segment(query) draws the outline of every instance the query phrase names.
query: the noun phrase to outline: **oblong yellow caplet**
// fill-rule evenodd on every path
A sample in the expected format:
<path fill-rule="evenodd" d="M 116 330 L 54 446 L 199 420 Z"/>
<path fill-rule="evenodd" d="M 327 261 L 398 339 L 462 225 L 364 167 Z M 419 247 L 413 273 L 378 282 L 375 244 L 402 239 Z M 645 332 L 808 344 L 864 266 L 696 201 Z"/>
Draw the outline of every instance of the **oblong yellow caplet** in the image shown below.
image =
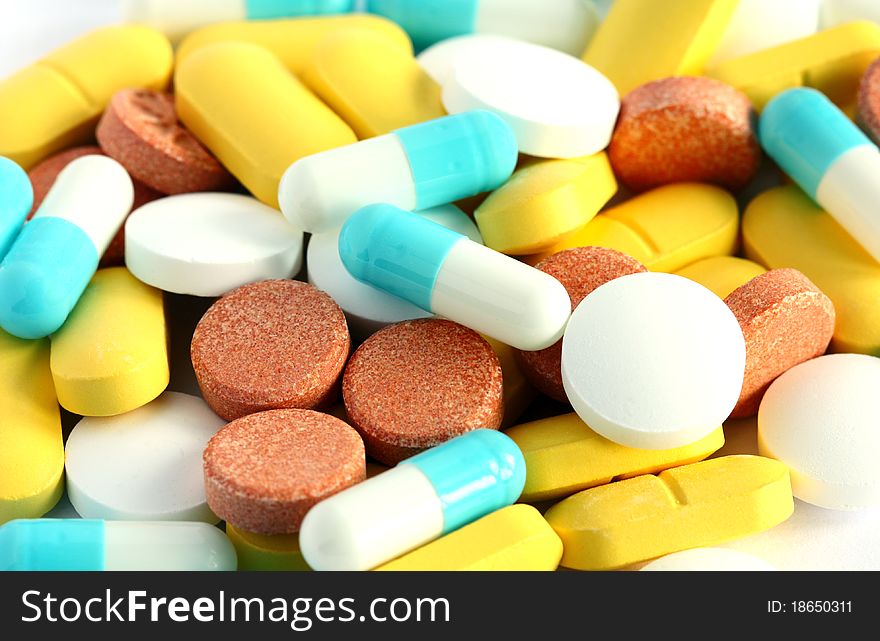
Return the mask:
<path fill-rule="evenodd" d="M 820 90 L 845 111 L 849 110 L 856 100 L 860 81 L 866 69 L 880 54 L 880 25 L 869 21 L 856 21 L 822 31 L 804 38 L 727 61 L 707 70 L 708 75 L 725 82 L 744 92 L 752 101 L 757 110 L 761 110 L 772 97 L 787 89 L 804 86 Z"/>
<path fill-rule="evenodd" d="M 704 66 L 719 45 L 740 0 L 667 0 L 660 2 L 653 0 L 615 0 L 608 14 L 585 52 L 583 59 L 607 76 L 623 95 L 640 85 L 653 80 L 678 75 L 701 75 Z"/>
<path fill-rule="evenodd" d="M 793 501 L 788 468 L 778 461 L 756 456 L 736 455 L 717 458 L 667 470 L 657 476 L 645 475 L 583 491 L 568 498 L 549 509 L 545 517 L 563 541 L 564 552 L 561 564 L 568 568 L 584 570 L 611 570 L 689 548 L 711 546 L 768 529 L 787 519 L 793 513 Z"/>
<path fill-rule="evenodd" d="M 576 247 L 593 246 L 607 247 L 627 254 L 638 260 L 652 271 L 673 272 L 705 257 L 733 254 L 736 249 L 739 229 L 739 215 L 736 201 L 730 193 L 720 187 L 697 183 L 678 183 L 659 187 L 634 197 L 600 214 L 580 229 L 566 236 L 555 245 L 537 254 L 530 255 L 524 259 L 532 265 L 557 252 Z"/>
<path fill-rule="evenodd" d="M 99 29 L 67 44 L 30 66 L 0 81 L 0 156 L 7 156 L 28 170 L 46 157 L 65 148 L 86 142 L 94 136 L 94 127 L 114 93 L 125 88 L 165 89 L 170 79 L 173 62 L 172 46 L 165 36 L 153 29 L 137 26 L 117 26 Z"/>
<path fill-rule="evenodd" d="M 39 518 L 54 507 L 62 494 L 63 486 L 64 454 L 60 414 L 49 366 L 49 343 L 46 339 L 28 341 L 16 338 L 0 330 L 0 525 L 10 520 L 24 518 Z"/>
<path fill-rule="evenodd" d="M 654 473 L 670 468 L 703 460 L 724 445 L 724 435 L 721 427 L 694 443 L 678 448 L 663 450 L 646 450 L 626 447 L 613 442 L 596 433 L 574 413 L 571 413 L 519 425 L 509 429 L 505 432 L 518 446 L 522 452 L 526 463 L 526 483 L 520 500 L 528 502 L 558 499 L 586 489 L 609 483 L 613 480 Z"/>
<path fill-rule="evenodd" d="M 467 525 L 376 569 L 376 571 L 551 571 L 557 569 L 563 550 L 562 541 L 536 509 L 527 505 L 520 504 L 503 508 Z"/>
<path fill-rule="evenodd" d="M 858 353 L 880 356 L 880 265 L 827 213 L 820 208 L 796 186 L 786 186 L 769 190 L 756 197 L 746 208 L 742 225 L 745 254 L 770 269 L 788 267 L 799 270 L 833 301 L 837 315 L 831 347 L 835 352 Z"/>
<path fill-rule="evenodd" d="M 170 381 L 165 320 L 162 292 L 135 279 L 124 267 L 98 270 L 62 328 L 51 337 L 51 369 L 60 405 L 73 413 L 85 416 L 109 416 L 125 413 L 147 404 L 164 391 Z"/>
<path fill-rule="evenodd" d="M 284 67 L 274 55 L 262 47 L 240 42 L 225 42 L 202 48 L 184 60 L 177 68 L 175 77 L 176 103 L 179 118 L 252 194 L 267 205 L 278 208 L 278 185 L 283 174 L 294 161 L 312 154 L 356 142 L 356 137 L 348 126 Z"/>
<path fill-rule="evenodd" d="M 351 14 L 345 15 L 295 19 L 228 22 L 209 25 L 192 32 L 181 42 L 177 50 L 178 66 L 197 50 L 214 43 L 234 41 L 245 42 L 261 46 L 272 52 L 294 74 L 302 73 L 312 58 L 315 47 L 323 38 L 337 30 L 355 28 L 369 31 L 384 37 L 411 55 L 413 50 L 411 41 L 405 31 L 395 23 L 381 17 L 368 14 Z"/>
<path fill-rule="evenodd" d="M 675 272 L 676 274 L 690 279 L 709 289 L 721 298 L 725 298 L 736 289 L 767 271 L 763 266 L 751 260 L 730 256 L 716 256 L 697 261 Z"/>
<path fill-rule="evenodd" d="M 515 172 L 509 181 L 490 195 L 476 210 L 475 218 L 486 246 L 509 255 L 531 254 L 554 246 L 565 236 L 587 224 L 617 192 L 617 183 L 607 155 L 602 152 L 575 160 L 546 160 L 528 164 Z"/>
<path fill-rule="evenodd" d="M 300 551 L 298 534 L 276 535 L 262 535 L 241 530 L 227 523 L 225 532 L 235 548 L 238 559 L 238 569 L 245 571 L 309 571 L 310 569 Z"/>
<path fill-rule="evenodd" d="M 319 42 L 302 75 L 303 81 L 343 119 L 350 125 L 360 140 L 389 133 L 397 129 L 442 117 L 446 115 L 441 99 L 441 88 L 422 68 L 410 52 L 383 34 L 363 29 L 344 29 L 335 31 Z"/>

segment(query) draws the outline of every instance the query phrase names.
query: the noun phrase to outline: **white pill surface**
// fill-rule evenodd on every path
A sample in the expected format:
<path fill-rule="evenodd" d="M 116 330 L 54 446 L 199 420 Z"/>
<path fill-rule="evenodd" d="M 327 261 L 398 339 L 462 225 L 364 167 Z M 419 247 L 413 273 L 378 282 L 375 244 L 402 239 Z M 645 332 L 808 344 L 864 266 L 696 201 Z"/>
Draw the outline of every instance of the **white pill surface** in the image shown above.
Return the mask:
<path fill-rule="evenodd" d="M 339 255 L 338 247 L 339 229 L 335 231 L 313 235 L 309 242 L 307 254 L 308 282 L 331 296 L 345 313 L 352 335 L 358 339 L 364 339 L 387 325 L 413 319 L 431 317 L 430 313 L 407 301 L 377 289 L 354 278 L 345 267 Z M 416 213 L 421 216 L 468 237 L 472 240 L 482 244 L 482 238 L 474 222 L 455 205 L 446 205 Z"/>
<path fill-rule="evenodd" d="M 66 477 L 68 494 L 72 505 L 83 518 L 120 520 L 201 521 L 214 524 L 219 520 L 207 506 L 204 487 L 202 453 L 208 441 L 225 423 L 199 398 L 175 392 L 165 392 L 158 399 L 134 411 L 111 417 L 87 417 L 82 419 L 71 432 L 66 445 Z"/>
<path fill-rule="evenodd" d="M 640 571 L 774 571 L 774 567 L 762 559 L 748 553 L 725 548 L 695 548 L 674 553 L 658 558 L 642 567 Z"/>
<path fill-rule="evenodd" d="M 493 47 L 518 47 L 519 41 L 509 37 L 489 34 L 469 34 L 443 40 L 426 49 L 417 56 L 417 61 L 426 73 L 441 86 L 450 80 L 456 69 L 470 60 Z"/>
<path fill-rule="evenodd" d="M 579 59 L 549 48 L 513 40 L 487 39 L 482 47 L 469 47 L 467 64 L 458 64 L 443 85 L 443 103 L 450 115 L 480 108 L 492 111 L 504 119 L 514 132 L 521 152 L 539 157 L 562 158 L 578 157 L 599 152 L 608 145 L 621 104 L 616 88 L 604 75 Z"/>
<path fill-rule="evenodd" d="M 292 277 L 301 270 L 303 254 L 303 232 L 289 224 L 279 212 L 248 196 L 226 193 L 195 193 L 171 196 L 148 203 L 131 214 L 125 226 L 126 265 L 135 277 L 148 284 L 168 292 L 208 297 L 219 296 L 243 285 L 257 281 Z"/>
<path fill-rule="evenodd" d="M 658 273 L 639 273 L 618 278 L 592 291 L 574 311 L 563 338 L 562 371 L 564 389 L 576 413 L 598 433 L 619 444 L 642 449 L 669 449 L 697 441 L 718 427 L 732 412 L 741 391 L 745 366 L 745 341 L 735 316 L 719 297 L 704 287 L 680 276 Z"/>
<path fill-rule="evenodd" d="M 761 403 L 758 416 L 758 445 L 761 455 L 777 459 L 789 466 L 794 496 L 809 503 L 829 509 L 852 510 L 880 505 L 880 368 L 880 358 L 856 354 L 834 354 L 807 361 L 789 370 L 772 383 Z"/>

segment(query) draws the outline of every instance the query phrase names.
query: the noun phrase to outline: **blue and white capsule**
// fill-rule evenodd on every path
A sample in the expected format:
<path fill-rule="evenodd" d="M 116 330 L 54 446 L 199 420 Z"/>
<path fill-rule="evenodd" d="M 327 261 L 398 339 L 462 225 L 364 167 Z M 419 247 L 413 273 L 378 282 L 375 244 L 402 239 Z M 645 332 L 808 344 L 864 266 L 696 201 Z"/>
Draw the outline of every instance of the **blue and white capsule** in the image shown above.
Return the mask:
<path fill-rule="evenodd" d="M 133 184 L 126 170 L 116 161 L 104 156 L 83 156 L 72 162 L 61 172 L 34 216 L 23 228 L 0 266 L 0 327 L 19 338 L 32 339 L 45 337 L 59 329 L 75 306 L 97 268 L 100 258 L 123 223 L 133 204 Z"/>
<path fill-rule="evenodd" d="M 231 571 L 237 568 L 236 551 L 225 534 L 211 524 L 191 522 L 147 522 L 70 519 L 36 519 L 32 520 L 13 520 L 0 527 L 0 571 Z"/>
<path fill-rule="evenodd" d="M 512 504 L 519 498 L 525 483 L 525 462 L 520 450 L 510 438 L 497 431 L 479 429 L 427 450 L 399 464 L 394 468 L 347 489 L 315 505 L 306 515 L 299 534 L 300 547 L 307 564 L 315 570 L 368 570 L 497 510 Z"/>
<path fill-rule="evenodd" d="M 197 28 L 219 22 L 286 18 L 350 13 L 354 8 L 355 0 L 151 0 L 126 0 L 122 11 L 126 22 L 142 24 L 155 28 L 173 40 L 178 40 Z"/>
<path fill-rule="evenodd" d="M 783 92 L 772 99 L 764 109 L 759 122 L 759 136 L 762 147 L 791 178 L 841 225 L 844 229 L 876 259 L 880 260 L 880 149 L 822 93 L 813 89 L 797 88 Z"/>
<path fill-rule="evenodd" d="M 521 350 L 536 351 L 550 347 L 562 337 L 571 313 L 570 297 L 562 284 L 551 276 L 515 259 L 488 248 L 462 235 L 416 215 L 385 204 L 361 208 L 344 224 L 339 237 L 339 255 L 347 270 L 357 279 L 412 303 L 425 310 L 449 319 Z"/>
<path fill-rule="evenodd" d="M 312 234 L 337 230 L 352 213 L 364 206 L 376 203 L 388 203 L 409 211 L 421 211 L 498 188 L 510 178 L 518 159 L 518 147 L 513 131 L 503 120 L 491 112 L 478 110 L 452 116 L 448 116 L 398 130 L 388 134 L 309 156 L 294 162 L 284 174 L 279 185 L 280 208 L 287 219 L 297 227 Z"/>
<path fill-rule="evenodd" d="M 33 194 L 32 185 L 26 172 L 17 164 L 13 161 L 4 157 L 0 157 L 0 262 L 4 258 L 18 235 L 33 204 Z"/>

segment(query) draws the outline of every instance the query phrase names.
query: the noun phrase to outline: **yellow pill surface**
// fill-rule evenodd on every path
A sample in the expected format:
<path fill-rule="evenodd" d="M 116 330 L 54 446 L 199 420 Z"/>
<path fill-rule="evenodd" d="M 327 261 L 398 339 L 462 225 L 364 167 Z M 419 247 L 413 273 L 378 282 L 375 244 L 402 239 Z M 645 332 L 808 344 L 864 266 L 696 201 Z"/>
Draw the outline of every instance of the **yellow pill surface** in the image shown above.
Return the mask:
<path fill-rule="evenodd" d="M 768 529 L 787 519 L 794 509 L 788 468 L 780 462 L 762 457 L 741 455 L 716 458 L 664 471 L 657 476 L 646 475 L 586 490 L 568 498 L 548 510 L 545 516 L 564 544 L 563 567 L 584 570 L 611 570 L 681 550 L 714 545 Z"/>
<path fill-rule="evenodd" d="M 730 256 L 716 256 L 700 260 L 677 271 L 675 273 L 694 281 L 709 289 L 721 298 L 725 298 L 736 289 L 767 271 L 763 266 L 751 260 Z"/>
<path fill-rule="evenodd" d="M 615 0 L 607 16 L 585 52 L 583 60 L 603 73 L 615 84 L 622 96 L 645 82 L 676 75 L 701 75 L 704 66 L 719 44 L 739 3 L 733 0 Z"/>
<path fill-rule="evenodd" d="M 0 525 L 12 519 L 39 518 L 54 507 L 63 492 L 64 453 L 59 410 L 49 366 L 49 340 L 28 341 L 16 338 L 0 330 Z"/>
<path fill-rule="evenodd" d="M 732 85 L 746 94 L 760 111 L 773 96 L 789 88 L 805 86 L 820 90 L 845 111 L 855 103 L 861 77 L 871 62 L 880 55 L 880 25 L 867 21 L 858 21 L 821 31 L 808 37 L 727 61 L 707 71 L 708 75 Z"/>
<path fill-rule="evenodd" d="M 278 208 L 278 185 L 284 171 L 295 161 L 305 156 L 356 142 L 356 137 L 348 126 L 284 67 L 274 55 L 262 47 L 240 42 L 225 42 L 202 48 L 185 59 L 176 69 L 175 82 L 177 111 L 181 120 L 245 186 L 252 194 L 267 205 Z"/>
<path fill-rule="evenodd" d="M 280 535 L 266 535 L 253 533 L 238 529 L 227 522 L 226 527 L 226 534 L 235 548 L 238 559 L 238 569 L 244 571 L 306 571 L 310 570 L 300 551 L 298 534 Z"/>
<path fill-rule="evenodd" d="M 96 30 L 62 47 L 30 66 L 0 81 L 0 156 L 6 156 L 28 169 L 56 151 L 89 141 L 94 135 L 95 125 L 114 93 L 125 88 L 165 89 L 171 76 L 173 57 L 170 41 L 157 31 L 140 26 L 118 26 Z"/>
<path fill-rule="evenodd" d="M 529 163 L 515 172 L 508 182 L 489 196 L 476 210 L 475 218 L 486 246 L 506 254 L 531 254 L 556 245 L 561 238 L 587 224 L 616 193 L 617 183 L 606 154 L 602 152 L 591 156 L 575 160 L 548 160 Z"/>
<path fill-rule="evenodd" d="M 504 431 L 522 451 L 526 464 L 526 482 L 520 501 L 530 502 L 562 498 L 583 490 L 609 483 L 613 480 L 654 473 L 673 467 L 703 460 L 724 445 L 724 435 L 721 427 L 694 443 L 678 448 L 663 450 L 646 450 L 626 447 L 613 442 L 596 433 L 574 413 L 570 413 L 516 426 Z"/>
<path fill-rule="evenodd" d="M 519 504 L 507 507 L 492 513 L 376 569 L 378 571 L 551 571 L 557 569 L 563 550 L 561 540 L 537 510 L 531 506 Z"/>
<path fill-rule="evenodd" d="M 333 32 L 319 43 L 302 76 L 303 81 L 344 120 L 350 125 L 360 140 L 389 133 L 397 129 L 446 116 L 441 100 L 441 88 L 422 68 L 410 52 L 381 33 L 359 29 L 347 29 Z"/>
<path fill-rule="evenodd" d="M 833 301 L 837 316 L 831 346 L 833 351 L 880 355 L 880 265 L 832 218 L 795 186 L 787 186 L 769 190 L 755 198 L 746 209 L 743 220 L 743 237 L 746 256 L 771 269 L 789 267 L 799 270 Z"/>
<path fill-rule="evenodd" d="M 412 44 L 406 32 L 392 21 L 369 14 L 351 14 L 345 15 L 294 19 L 227 22 L 210 25 L 192 32 L 180 44 L 177 50 L 177 65 L 181 64 L 196 51 L 212 44 L 232 41 L 245 42 L 261 46 L 272 52 L 291 73 L 301 74 L 311 62 L 316 45 L 328 35 L 338 30 L 355 28 L 368 31 L 382 36 L 411 55 L 413 51 Z"/>
<path fill-rule="evenodd" d="M 520 417 L 537 395 L 536 391 L 527 380 L 518 362 L 515 348 L 487 336 L 481 335 L 489 343 L 499 360 L 502 369 L 503 389 L 503 400 L 504 410 L 502 422 L 502 427 L 510 426 Z"/>
<path fill-rule="evenodd" d="M 51 355 L 51 369 L 60 405 L 73 413 L 85 416 L 111 416 L 131 411 L 155 399 L 169 384 L 169 371 L 165 320 L 162 292 L 135 279 L 124 267 L 98 270 L 61 330 L 52 336 Z"/>

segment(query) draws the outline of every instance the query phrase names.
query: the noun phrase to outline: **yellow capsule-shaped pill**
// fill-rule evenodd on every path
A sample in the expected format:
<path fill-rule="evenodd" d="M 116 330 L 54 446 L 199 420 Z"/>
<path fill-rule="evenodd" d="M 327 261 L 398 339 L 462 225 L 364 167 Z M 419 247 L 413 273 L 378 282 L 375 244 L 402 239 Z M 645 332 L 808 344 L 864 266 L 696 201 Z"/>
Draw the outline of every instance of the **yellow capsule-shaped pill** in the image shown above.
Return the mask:
<path fill-rule="evenodd" d="M 500 252 L 512 255 L 535 253 L 555 245 L 565 236 L 587 224 L 617 192 L 617 183 L 607 155 L 601 152 L 591 156 L 574 160 L 548 160 L 529 163 L 516 171 L 508 182 L 490 195 L 476 210 L 475 218 L 486 246 Z"/>
<path fill-rule="evenodd" d="M 559 537 L 535 508 L 521 504 L 507 507 L 492 513 L 376 569 L 378 571 L 548 571 L 557 569 L 563 550 L 562 543 Z"/>
<path fill-rule="evenodd" d="M 266 535 L 253 533 L 238 529 L 227 522 L 226 527 L 226 533 L 235 548 L 238 559 L 238 569 L 245 571 L 306 571 L 310 570 L 300 551 L 298 534 L 274 535 Z"/>
<path fill-rule="evenodd" d="M 763 266 L 751 260 L 730 256 L 716 256 L 697 261 L 675 272 L 676 274 L 690 279 L 709 289 L 723 299 L 739 287 L 767 271 Z"/>
<path fill-rule="evenodd" d="M 755 198 L 746 209 L 743 220 L 743 237 L 746 256 L 771 269 L 786 267 L 798 269 L 833 301 L 836 312 L 836 321 L 831 346 L 833 351 L 874 355 L 880 354 L 880 265 L 827 213 L 820 208 L 797 187 L 787 186 L 769 190 Z"/>
<path fill-rule="evenodd" d="M 303 157 L 358 141 L 351 129 L 282 65 L 274 55 L 262 47 L 240 42 L 225 42 L 202 48 L 185 59 L 176 70 L 175 80 L 177 112 L 181 120 L 243 184 L 252 194 L 267 205 L 278 208 L 278 185 L 284 172 L 295 161 Z"/>
<path fill-rule="evenodd" d="M 716 458 L 664 471 L 657 476 L 645 475 L 580 492 L 550 508 L 546 514 L 547 520 L 561 538 L 564 546 L 562 566 L 583 570 L 611 570 L 681 550 L 714 545 L 766 530 L 788 519 L 794 508 L 788 468 L 778 461 L 756 456 L 739 455 Z"/>
<path fill-rule="evenodd" d="M 744 92 L 752 101 L 757 110 L 761 110 L 772 97 L 787 89 L 804 86 L 820 90 L 845 111 L 849 111 L 856 100 L 860 80 L 870 63 L 880 55 L 880 25 L 869 21 L 855 21 L 804 38 L 727 61 L 708 70 L 706 74 L 731 85 Z"/>
<path fill-rule="evenodd" d="M 136 26 L 118 26 L 96 30 L 62 47 L 30 66 L 0 81 L 0 155 L 10 158 L 28 170 L 46 157 L 65 148 L 84 143 L 93 138 L 95 125 L 114 93 L 125 88 L 165 89 L 170 79 L 173 61 L 171 45 L 165 36 L 152 29 Z"/>
<path fill-rule="evenodd" d="M 49 342 L 45 339 L 29 341 L 16 338 L 0 330 L 0 525 L 12 519 L 37 518 L 51 510 L 60 498 L 63 488 L 64 453 L 60 415 L 49 365 Z"/>
<path fill-rule="evenodd" d="M 582 490 L 606 484 L 614 480 L 658 472 L 669 468 L 703 460 L 724 445 L 724 435 L 721 427 L 693 444 L 666 450 L 646 450 L 622 446 L 607 439 L 595 432 L 574 413 L 572 413 L 518 425 L 505 431 L 522 451 L 526 464 L 526 482 L 520 500 L 527 502 L 541 501 L 561 498 Z"/>
<path fill-rule="evenodd" d="M 124 267 L 98 270 L 62 328 L 52 336 L 51 357 L 51 370 L 60 404 L 69 411 L 84 416 L 109 416 L 125 413 L 147 404 L 164 391 L 170 381 L 165 320 L 162 292 L 135 279 Z"/>

